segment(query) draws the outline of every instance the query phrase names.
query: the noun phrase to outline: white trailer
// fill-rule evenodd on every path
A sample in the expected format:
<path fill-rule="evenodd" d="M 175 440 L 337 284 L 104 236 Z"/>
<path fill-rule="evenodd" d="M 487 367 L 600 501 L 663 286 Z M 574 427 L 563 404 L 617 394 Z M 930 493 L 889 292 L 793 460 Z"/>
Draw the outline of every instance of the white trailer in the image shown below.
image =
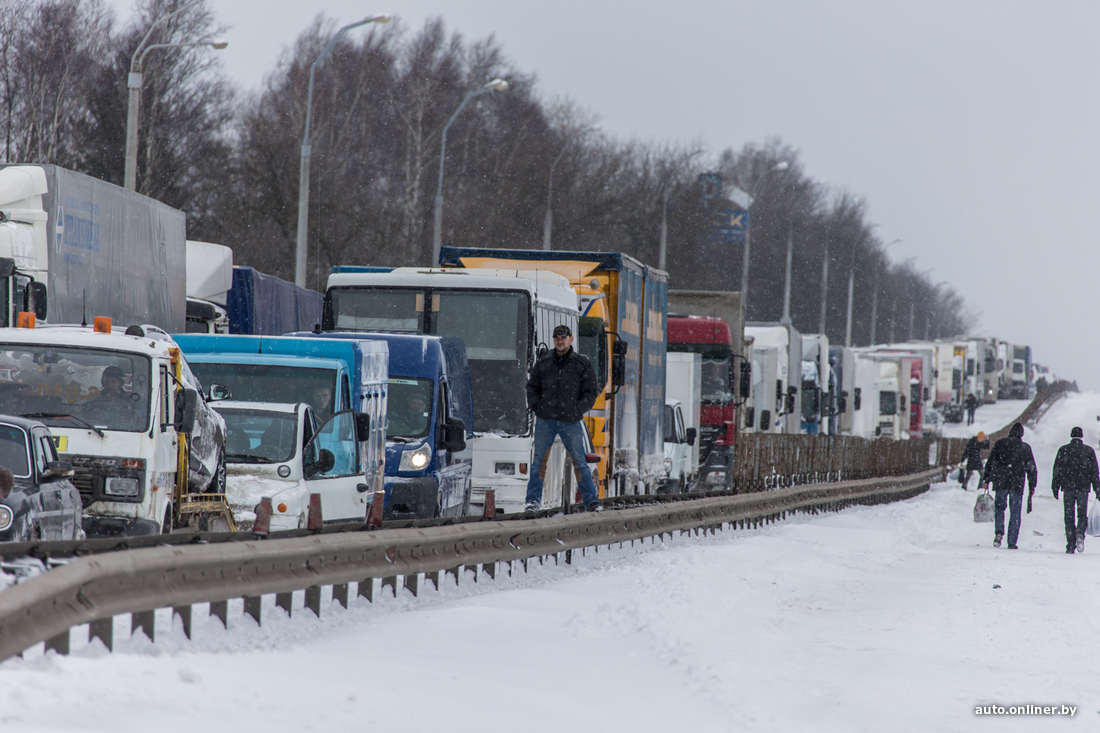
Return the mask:
<path fill-rule="evenodd" d="M 699 469 L 699 433 L 701 413 L 702 357 L 699 353 L 682 352 L 668 352 L 666 366 L 666 404 L 664 429 L 665 435 L 666 474 L 665 485 L 676 480 L 681 491 L 685 490 L 692 485 Z M 668 422 L 671 413 L 674 418 L 677 406 L 682 414 L 682 430 L 678 428 L 670 429 Z M 674 473 L 672 463 L 678 463 L 680 453 L 685 454 L 685 463 L 679 471 Z M 679 474 L 683 475 L 684 481 L 679 481 Z M 670 400 L 675 402 L 676 406 L 670 406 Z"/>

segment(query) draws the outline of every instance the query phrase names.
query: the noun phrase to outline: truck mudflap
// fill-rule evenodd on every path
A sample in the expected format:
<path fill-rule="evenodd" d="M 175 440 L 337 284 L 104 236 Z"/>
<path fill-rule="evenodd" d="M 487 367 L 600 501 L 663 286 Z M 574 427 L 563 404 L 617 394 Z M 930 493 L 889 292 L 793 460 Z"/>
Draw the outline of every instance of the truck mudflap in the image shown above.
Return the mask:
<path fill-rule="evenodd" d="M 419 477 L 411 478 L 397 477 L 387 481 L 387 502 L 383 517 L 387 520 L 422 519 L 435 517 L 439 503 L 439 483 L 435 477 Z"/>
<path fill-rule="evenodd" d="M 89 538 L 100 537 L 115 537 L 149 535 L 159 534 L 161 530 L 158 523 L 149 519 L 130 517 L 103 515 L 85 515 L 83 519 L 83 530 Z"/>
<path fill-rule="evenodd" d="M 732 448 L 728 446 L 717 445 L 712 448 L 703 465 L 699 468 L 698 479 L 690 490 L 700 492 L 732 490 L 734 454 Z"/>

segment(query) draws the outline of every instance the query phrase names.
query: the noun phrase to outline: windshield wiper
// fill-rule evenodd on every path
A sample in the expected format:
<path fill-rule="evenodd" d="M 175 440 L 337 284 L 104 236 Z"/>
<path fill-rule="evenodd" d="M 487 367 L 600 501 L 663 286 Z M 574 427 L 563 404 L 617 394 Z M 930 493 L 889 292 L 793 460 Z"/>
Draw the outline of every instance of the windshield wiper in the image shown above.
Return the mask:
<path fill-rule="evenodd" d="M 269 459 L 261 458 L 262 457 L 246 454 L 227 454 L 226 457 L 227 462 L 234 463 L 273 463 Z"/>
<path fill-rule="evenodd" d="M 38 413 L 25 413 L 21 416 L 28 418 L 41 419 L 70 419 L 85 426 L 96 433 L 101 437 L 105 437 L 104 432 L 99 428 L 76 416 L 66 413 L 54 413 L 40 412 Z"/>

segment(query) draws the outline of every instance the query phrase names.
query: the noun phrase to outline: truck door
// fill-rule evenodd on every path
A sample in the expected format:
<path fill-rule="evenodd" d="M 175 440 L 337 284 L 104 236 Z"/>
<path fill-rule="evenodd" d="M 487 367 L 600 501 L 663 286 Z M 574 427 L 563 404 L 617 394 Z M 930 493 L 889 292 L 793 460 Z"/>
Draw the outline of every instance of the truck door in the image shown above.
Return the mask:
<path fill-rule="evenodd" d="M 441 446 L 441 441 L 446 423 L 456 411 L 451 404 L 451 394 L 446 380 L 440 383 L 435 429 L 439 464 L 440 507 L 443 514 L 447 515 L 450 508 L 452 514 L 465 504 L 471 470 L 471 448 L 456 452 L 447 450 Z"/>
<path fill-rule="evenodd" d="M 354 411 L 344 410 L 329 417 L 316 433 L 311 434 L 312 420 L 304 420 L 303 443 L 303 468 L 309 493 L 321 494 L 323 518 L 325 522 L 362 521 L 366 515 L 367 492 L 359 492 L 357 487 L 364 482 L 360 465 L 358 443 L 355 432 Z M 322 465 L 321 450 L 329 451 L 332 455 L 333 467 L 326 471 L 321 471 L 318 467 Z"/>
<path fill-rule="evenodd" d="M 49 461 L 54 460 L 53 445 L 45 430 L 34 428 L 31 433 L 31 452 L 34 463 L 33 472 L 38 488 L 41 503 L 38 515 L 38 523 L 41 529 L 43 539 L 50 540 L 67 539 L 73 537 L 73 528 L 69 527 L 69 534 L 65 534 L 66 514 L 71 517 L 72 507 L 71 499 L 63 490 L 65 482 L 56 482 L 42 483 L 41 478 L 45 471 Z M 67 523 L 72 524 L 72 518 Z"/>

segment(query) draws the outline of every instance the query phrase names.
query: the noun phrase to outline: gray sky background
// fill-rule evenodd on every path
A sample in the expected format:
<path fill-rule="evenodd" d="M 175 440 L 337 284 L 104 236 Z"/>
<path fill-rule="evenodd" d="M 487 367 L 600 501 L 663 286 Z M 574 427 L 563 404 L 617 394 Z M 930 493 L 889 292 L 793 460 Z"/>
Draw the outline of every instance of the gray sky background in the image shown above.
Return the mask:
<path fill-rule="evenodd" d="M 373 13 L 392 13 L 414 32 L 434 14 L 470 40 L 494 34 L 518 69 L 536 75 L 543 95 L 569 97 L 598 116 L 606 134 L 619 138 L 706 144 L 713 153 L 777 135 L 800 152 L 808 176 L 864 197 L 882 240 L 904 239 L 889 250 L 895 263 L 913 257 L 916 270 L 929 270 L 932 282 L 948 281 L 979 315 L 978 333 L 1032 345 L 1036 361 L 1090 389 L 1100 387 L 1093 365 L 1100 364 L 1100 341 L 1088 326 L 1100 264 L 1091 202 L 1100 172 L 1100 104 L 1096 74 L 1100 67 L 1100 3 L 1079 1 L 1023 2 L 1017 0 L 898 3 L 879 0 L 651 2 L 470 0 L 442 3 L 401 0 L 377 6 L 344 0 L 310 3 L 293 0 L 217 0 L 215 8 L 231 46 L 220 54 L 228 74 L 242 89 L 257 91 L 287 45 L 322 12 L 342 25 Z M 125 21 L 131 0 L 111 0 Z"/>

